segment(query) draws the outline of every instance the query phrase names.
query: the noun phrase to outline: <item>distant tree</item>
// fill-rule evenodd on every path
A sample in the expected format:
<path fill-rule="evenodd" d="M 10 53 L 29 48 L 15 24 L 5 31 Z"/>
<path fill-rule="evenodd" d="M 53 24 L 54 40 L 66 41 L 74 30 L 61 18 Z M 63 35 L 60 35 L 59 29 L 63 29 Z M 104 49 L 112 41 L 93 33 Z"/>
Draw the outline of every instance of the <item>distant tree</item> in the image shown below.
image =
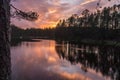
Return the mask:
<path fill-rule="evenodd" d="M 66 27 L 66 23 L 65 19 L 63 19 L 61 25 L 61 27 Z"/>
<path fill-rule="evenodd" d="M 72 16 L 68 18 L 68 22 L 69 26 L 70 27 L 74 26 L 75 19 L 73 15 Z"/>
<path fill-rule="evenodd" d="M 84 27 L 88 27 L 88 20 L 89 12 L 91 12 L 87 9 L 85 9 L 82 13 L 83 17 L 84 21 L 83 19 L 84 23 Z"/>
<path fill-rule="evenodd" d="M 59 20 L 59 21 L 56 26 L 57 27 L 61 27 L 62 21 L 63 20 Z"/>
<path fill-rule="evenodd" d="M 91 12 L 87 9 L 85 9 L 82 13 L 82 15 L 86 17 L 89 16 L 89 12 Z"/>

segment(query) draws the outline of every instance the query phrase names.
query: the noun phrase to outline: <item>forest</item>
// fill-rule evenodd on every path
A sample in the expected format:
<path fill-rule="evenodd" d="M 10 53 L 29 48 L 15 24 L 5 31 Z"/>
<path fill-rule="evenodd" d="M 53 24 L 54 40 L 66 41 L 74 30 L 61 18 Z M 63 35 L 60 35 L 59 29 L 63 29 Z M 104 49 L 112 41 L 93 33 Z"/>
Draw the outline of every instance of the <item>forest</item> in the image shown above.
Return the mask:
<path fill-rule="evenodd" d="M 106 7 L 101 10 L 96 10 L 96 12 L 92 13 L 89 10 L 85 9 L 81 14 L 81 15 L 74 14 L 70 17 L 66 19 L 60 20 L 56 26 L 55 28 L 38 29 L 34 28 L 25 29 L 21 29 L 13 25 L 11 25 L 12 27 L 12 39 L 16 39 L 14 38 L 20 39 L 24 39 L 22 40 L 28 39 L 39 38 L 52 39 L 63 40 L 74 41 L 81 42 L 79 41 L 87 42 L 88 40 L 88 43 L 93 41 L 95 44 L 95 41 L 99 42 L 100 41 L 113 41 L 119 42 L 120 40 L 120 9 L 120 5 L 115 5 L 111 7 Z"/>

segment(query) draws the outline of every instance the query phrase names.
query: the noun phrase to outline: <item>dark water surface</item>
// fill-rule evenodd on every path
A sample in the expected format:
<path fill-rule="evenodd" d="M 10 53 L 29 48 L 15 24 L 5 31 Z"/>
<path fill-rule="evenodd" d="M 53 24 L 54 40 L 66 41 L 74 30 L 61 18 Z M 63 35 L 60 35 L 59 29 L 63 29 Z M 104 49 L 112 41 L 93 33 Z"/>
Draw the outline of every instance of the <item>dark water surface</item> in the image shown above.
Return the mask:
<path fill-rule="evenodd" d="M 11 59 L 12 65 L 12 80 L 120 80 L 120 65 L 119 67 L 120 61 L 120 48 L 116 47 L 100 46 L 95 46 L 79 44 L 74 44 L 69 42 L 65 42 L 63 41 L 57 42 L 53 40 L 42 40 L 39 42 L 20 42 L 22 43 L 12 45 L 11 50 L 11 55 L 12 61 Z"/>

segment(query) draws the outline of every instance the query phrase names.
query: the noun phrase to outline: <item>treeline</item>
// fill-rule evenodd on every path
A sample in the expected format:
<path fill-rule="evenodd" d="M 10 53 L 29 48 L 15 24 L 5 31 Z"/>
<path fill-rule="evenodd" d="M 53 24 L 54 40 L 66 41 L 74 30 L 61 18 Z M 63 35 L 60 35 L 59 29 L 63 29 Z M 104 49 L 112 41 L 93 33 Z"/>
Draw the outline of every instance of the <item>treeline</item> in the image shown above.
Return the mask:
<path fill-rule="evenodd" d="M 120 41 L 120 5 L 113 5 L 115 6 L 111 7 L 106 8 L 106 7 L 102 10 L 100 11 L 99 9 L 98 11 L 94 13 L 90 13 L 90 11 L 86 9 L 86 10 L 83 11 L 81 17 L 76 14 L 73 15 L 67 19 L 60 20 L 56 26 L 56 28 L 38 29 L 32 28 L 26 29 L 22 29 L 18 28 L 13 25 L 12 26 L 12 39 L 15 38 L 31 38 L 29 39 L 36 38 L 44 38 L 53 39 L 64 40 L 75 41 L 79 41 L 84 39 L 86 40 L 90 39 L 95 40 L 111 40 Z"/>
<path fill-rule="evenodd" d="M 81 15 L 79 16 L 76 14 L 74 14 L 70 17 L 66 19 L 60 20 L 57 25 L 56 28 L 56 32 L 55 34 L 57 38 L 61 38 L 65 39 L 67 38 L 69 40 L 78 40 L 85 39 L 102 40 L 120 40 L 119 35 L 120 37 L 120 5 L 115 5 L 111 7 L 106 7 L 102 10 L 97 10 L 97 12 L 92 13 L 91 14 L 89 10 L 87 10 L 87 9 L 83 11 Z"/>
<path fill-rule="evenodd" d="M 30 38 L 28 39 L 37 38 L 53 38 L 54 36 L 54 29 L 52 29 L 48 28 L 43 30 L 44 29 L 40 29 L 32 28 L 22 29 L 14 25 L 11 25 L 12 31 L 11 35 L 12 39 L 23 39 L 21 38 L 25 39 L 28 38 L 26 39 Z"/>
<path fill-rule="evenodd" d="M 120 29 L 120 3 L 119 5 L 115 5 L 111 7 L 106 7 L 102 10 L 97 10 L 97 11 L 93 13 L 89 13 L 91 12 L 87 9 L 86 9 L 82 12 L 80 16 L 76 15 L 78 14 L 73 14 L 72 16 L 67 19 L 60 20 L 58 24 L 57 23 L 57 27 L 95 27 L 109 29 Z"/>
<path fill-rule="evenodd" d="M 35 40 L 35 38 L 39 39 L 37 38 L 51 39 L 64 40 L 75 41 L 79 41 L 84 39 L 101 40 L 113 40 L 117 41 L 115 40 L 119 41 L 120 39 L 120 29 L 113 30 L 111 29 L 108 30 L 100 28 L 95 27 L 89 28 L 91 27 L 81 27 L 83 28 L 79 27 L 62 27 L 51 29 L 50 28 L 46 29 L 42 30 L 44 29 L 36 29 L 32 28 L 28 29 L 22 29 L 17 27 L 13 25 L 11 26 L 12 28 L 12 40 L 16 39 L 19 40 L 29 40 L 34 38 Z"/>

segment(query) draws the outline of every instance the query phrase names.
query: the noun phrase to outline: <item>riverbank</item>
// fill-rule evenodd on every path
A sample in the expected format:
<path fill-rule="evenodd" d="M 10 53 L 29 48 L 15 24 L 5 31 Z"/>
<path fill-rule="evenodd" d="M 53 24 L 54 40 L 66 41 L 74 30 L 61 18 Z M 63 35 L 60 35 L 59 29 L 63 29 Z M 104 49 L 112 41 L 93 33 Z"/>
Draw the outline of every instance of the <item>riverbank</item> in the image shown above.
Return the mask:
<path fill-rule="evenodd" d="M 68 42 L 76 44 L 80 44 L 93 45 L 103 46 L 107 46 L 120 47 L 120 41 L 106 40 L 96 40 L 88 39 L 74 40 L 65 40 L 64 38 L 64 40 L 52 38 L 46 38 L 48 37 L 44 38 L 14 38 L 10 41 L 13 43 L 14 41 L 15 43 L 18 42 L 26 41 L 29 42 L 39 42 L 43 40 L 56 40 L 58 43 L 59 41 L 62 42 L 60 41 Z"/>

